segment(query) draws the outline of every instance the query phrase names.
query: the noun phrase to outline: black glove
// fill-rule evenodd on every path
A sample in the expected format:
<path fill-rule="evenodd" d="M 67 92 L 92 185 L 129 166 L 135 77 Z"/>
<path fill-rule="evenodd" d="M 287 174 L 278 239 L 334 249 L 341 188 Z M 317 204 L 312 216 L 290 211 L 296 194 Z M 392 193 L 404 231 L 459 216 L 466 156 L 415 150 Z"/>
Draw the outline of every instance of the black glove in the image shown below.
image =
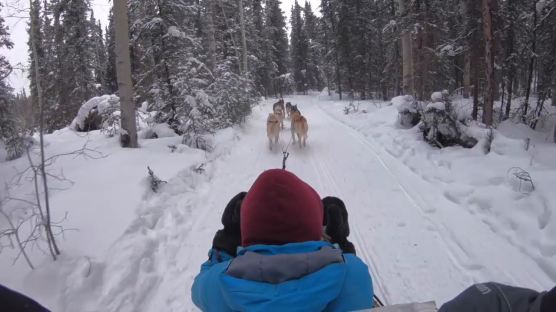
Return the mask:
<path fill-rule="evenodd" d="M 553 288 L 553 289 L 545 294 L 542 300 L 540 312 L 543 312 L 556 311 L 556 287 Z"/>
<path fill-rule="evenodd" d="M 240 212 L 241 204 L 247 192 L 241 192 L 232 198 L 224 210 L 221 221 L 225 228 L 217 231 L 213 239 L 213 244 L 212 248 L 221 250 L 226 252 L 230 255 L 234 257 L 236 256 L 236 249 L 241 243 L 240 220 Z"/>
<path fill-rule="evenodd" d="M 324 211 L 323 225 L 325 226 L 325 234 L 330 238 L 330 242 L 338 244 L 344 253 L 356 253 L 354 245 L 350 241 L 346 240 L 350 233 L 348 221 L 348 214 L 345 205 L 342 200 L 336 197 L 327 197 L 322 200 Z"/>

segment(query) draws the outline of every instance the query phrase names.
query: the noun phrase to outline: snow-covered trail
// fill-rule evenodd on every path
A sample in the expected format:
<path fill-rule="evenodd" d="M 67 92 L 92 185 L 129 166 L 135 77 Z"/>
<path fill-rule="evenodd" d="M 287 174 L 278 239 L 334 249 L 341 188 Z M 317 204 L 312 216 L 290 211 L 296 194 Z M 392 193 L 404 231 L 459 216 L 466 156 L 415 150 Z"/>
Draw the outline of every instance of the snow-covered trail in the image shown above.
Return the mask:
<path fill-rule="evenodd" d="M 530 257 L 506 240 L 480 220 L 439 194 L 403 168 L 394 158 L 388 157 L 368 138 L 330 116 L 322 107 L 328 104 L 308 95 L 285 99 L 298 105 L 309 124 L 307 147 L 290 146 L 287 168 L 312 185 L 322 197 L 332 195 L 344 199 L 350 215 L 351 235 L 359 256 L 369 265 L 377 293 L 388 303 L 435 300 L 441 304 L 475 281 L 495 280 L 540 289 L 547 287 L 552 281 Z M 190 297 L 191 284 L 201 265 L 206 259 L 215 231 L 221 227 L 220 220 L 223 210 L 229 199 L 237 193 L 246 190 L 263 170 L 282 167 L 282 153 L 281 149 L 269 150 L 266 135 L 266 118 L 271 109 L 271 100 L 256 107 L 245 125 L 225 142 L 229 147 L 210 157 L 205 174 L 199 175 L 188 169 L 179 172 L 158 195 L 146 198 L 138 210 L 139 216 L 112 248 L 105 262 L 81 265 L 88 275 L 86 282 L 67 283 L 64 309 L 71 312 L 76 306 L 85 312 L 100 307 L 107 311 L 196 311 Z M 289 123 L 279 137 L 281 147 L 287 146 L 290 139 Z"/>

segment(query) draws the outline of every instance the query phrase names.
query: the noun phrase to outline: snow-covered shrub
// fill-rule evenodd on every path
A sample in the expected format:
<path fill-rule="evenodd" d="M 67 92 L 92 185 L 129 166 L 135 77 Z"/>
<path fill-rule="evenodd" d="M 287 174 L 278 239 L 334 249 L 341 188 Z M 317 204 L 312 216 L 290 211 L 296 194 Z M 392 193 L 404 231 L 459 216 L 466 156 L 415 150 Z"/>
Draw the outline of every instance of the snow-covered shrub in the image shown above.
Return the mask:
<path fill-rule="evenodd" d="M 252 80 L 243 77 L 234 73 L 231 68 L 232 64 L 228 62 L 224 62 L 218 66 L 215 71 L 216 80 L 209 86 L 206 92 L 210 95 L 209 100 L 214 103 L 216 109 L 217 127 L 222 128 L 237 124 L 242 123 L 251 112 L 251 108 L 257 101 L 259 97 Z"/>
<path fill-rule="evenodd" d="M 92 98 L 82 105 L 79 110 L 77 115 L 72 122 L 70 127 L 74 130 L 84 132 L 102 129 L 110 136 L 111 136 L 118 132 L 120 122 L 119 105 L 119 97 L 112 95 L 103 95 L 101 96 Z"/>
<path fill-rule="evenodd" d="M 22 156 L 29 145 L 32 145 L 32 140 L 30 140 L 23 135 L 23 130 L 19 127 L 14 115 L 13 112 L 12 102 L 5 98 L 0 98 L 0 139 L 3 143 L 6 155 L 4 160 L 13 160 Z"/>
<path fill-rule="evenodd" d="M 356 105 L 352 102 L 351 102 L 346 106 L 344 108 L 344 113 L 347 115 L 351 113 L 355 113 L 359 111 L 360 104 L 359 103 Z"/>
<path fill-rule="evenodd" d="M 421 124 L 420 129 L 422 130 L 425 141 L 432 145 L 440 148 L 449 146 L 458 145 L 469 148 L 475 146 L 477 140 L 466 135 L 464 129 L 465 125 L 458 121 L 456 114 L 453 112 L 451 102 L 446 92 L 434 92 L 431 98 L 433 101 L 427 104 L 422 113 Z"/>
<path fill-rule="evenodd" d="M 419 123 L 421 119 L 421 115 L 419 109 L 418 102 L 410 95 L 405 95 L 394 97 L 391 101 L 392 105 L 394 105 L 398 111 L 399 115 L 399 124 L 403 127 L 407 128 L 411 128 L 415 126 Z"/>
<path fill-rule="evenodd" d="M 101 115 L 102 122 L 101 127 L 101 132 L 108 136 L 108 137 L 112 137 L 119 134 L 121 125 L 121 112 L 119 106 L 119 102 L 112 102 L 104 111 Z"/>
<path fill-rule="evenodd" d="M 12 160 L 20 158 L 25 152 L 28 149 L 35 144 L 35 140 L 29 136 L 20 136 L 19 135 L 9 138 L 5 142 L 6 160 Z"/>
<path fill-rule="evenodd" d="M 212 150 L 212 147 L 210 137 L 214 132 L 216 127 L 215 110 L 206 93 L 202 91 L 198 91 L 195 97 L 191 96 L 187 97 L 187 102 L 192 109 L 190 111 L 187 119 L 180 129 L 183 134 L 183 138 L 182 143 L 191 147 L 208 151 Z"/>

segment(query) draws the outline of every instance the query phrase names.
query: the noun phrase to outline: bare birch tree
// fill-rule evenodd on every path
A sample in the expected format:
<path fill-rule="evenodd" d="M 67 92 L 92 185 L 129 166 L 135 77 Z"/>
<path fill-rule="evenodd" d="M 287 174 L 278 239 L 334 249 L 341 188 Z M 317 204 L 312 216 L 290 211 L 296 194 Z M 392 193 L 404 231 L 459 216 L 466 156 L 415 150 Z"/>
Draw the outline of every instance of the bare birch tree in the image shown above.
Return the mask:
<path fill-rule="evenodd" d="M 35 70 L 34 75 L 35 75 L 37 95 L 37 101 L 39 105 L 40 114 L 39 115 L 39 128 L 40 150 L 40 163 L 39 168 L 42 179 L 42 184 L 44 200 L 45 211 L 42 222 L 44 226 L 50 252 L 54 260 L 56 260 L 56 256 L 60 254 L 60 252 L 54 237 L 51 226 L 51 216 L 48 183 L 47 174 L 45 168 L 44 130 L 44 116 L 45 111 L 41 83 L 40 66 L 37 51 L 36 42 L 32 36 L 30 40 L 32 43 L 33 56 L 35 65 Z M 30 33 L 33 37 L 35 33 L 35 29 L 32 29 Z M 36 27 L 36 24 L 30 22 L 30 27 Z M 31 0 L 29 2 L 30 8 L 34 7 Z M 38 183 L 36 179 L 34 183 Z M 38 202 L 40 203 L 40 199 L 38 198 Z"/>

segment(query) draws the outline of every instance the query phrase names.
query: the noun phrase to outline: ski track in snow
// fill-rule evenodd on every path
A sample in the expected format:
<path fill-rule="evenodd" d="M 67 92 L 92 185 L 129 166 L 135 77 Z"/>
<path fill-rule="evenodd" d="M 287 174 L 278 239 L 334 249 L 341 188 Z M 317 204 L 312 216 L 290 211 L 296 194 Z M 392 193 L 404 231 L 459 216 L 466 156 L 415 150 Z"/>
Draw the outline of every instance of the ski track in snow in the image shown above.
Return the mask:
<path fill-rule="evenodd" d="M 369 266 L 376 293 L 388 304 L 435 300 L 440 304 L 451 298 L 474 282 L 491 280 L 540 289 L 547 287 L 553 282 L 533 259 L 467 210 L 462 208 L 444 192 L 439 192 L 409 169 L 396 157 L 356 130 L 336 119 L 322 107 L 329 103 L 310 96 L 297 96 L 286 100 L 299 105 L 302 114 L 308 119 L 309 135 L 305 149 L 291 143 L 287 168 L 314 187 L 321 196 L 337 196 L 346 203 L 352 232 L 349 239 L 354 242 L 358 254 Z M 196 311 L 190 296 L 191 284 L 201 265 L 206 259 L 215 231 L 221 227 L 220 218 L 227 201 L 240 191 L 246 191 L 263 170 L 282 167 L 282 150 L 290 141 L 289 120 L 281 134 L 279 147 L 270 152 L 266 135 L 266 119 L 274 101 L 268 100 L 255 107 L 245 125 L 235 131 L 240 135 L 228 136 L 224 146 L 209 156 L 204 174 L 197 174 L 187 167 L 181 171 L 157 194 L 146 195 L 137 212 L 138 216 L 112 247 L 103 262 L 93 262 L 87 265 L 86 275 L 78 264 L 66 281 L 66 289 L 61 297 L 60 311 L 158 311 Z"/>

